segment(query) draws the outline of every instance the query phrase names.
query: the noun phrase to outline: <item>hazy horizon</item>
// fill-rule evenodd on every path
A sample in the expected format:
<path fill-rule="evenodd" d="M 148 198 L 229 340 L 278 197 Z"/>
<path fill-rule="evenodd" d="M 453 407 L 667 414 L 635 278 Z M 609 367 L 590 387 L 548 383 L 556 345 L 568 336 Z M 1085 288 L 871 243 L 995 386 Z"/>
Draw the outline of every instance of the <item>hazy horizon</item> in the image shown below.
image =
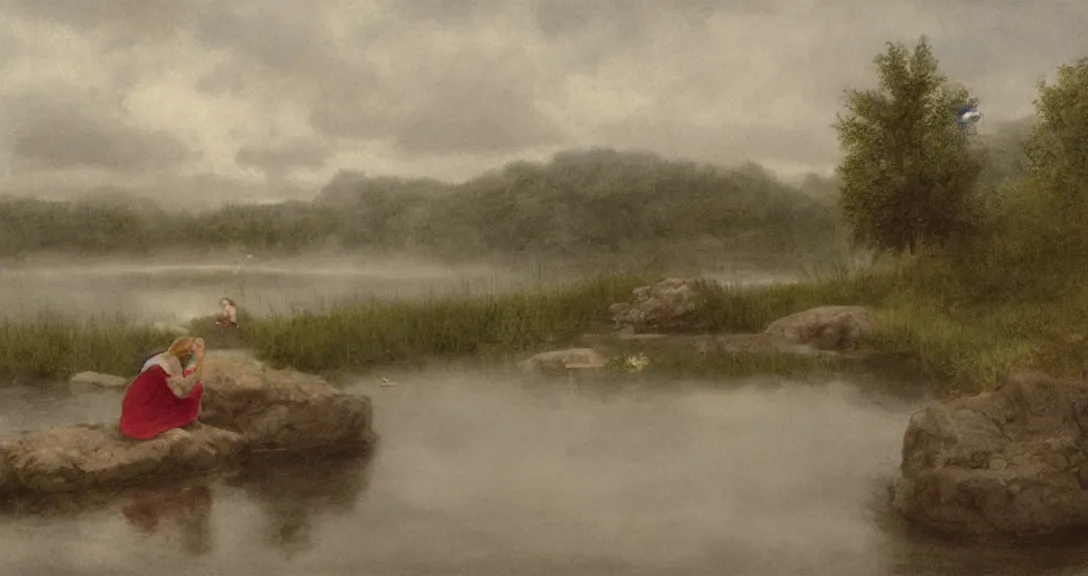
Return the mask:
<path fill-rule="evenodd" d="M 168 209 L 215 209 L 227 204 L 240 205 L 267 205 L 318 200 L 327 188 L 337 185 L 338 181 L 379 180 L 388 178 L 406 181 L 428 181 L 439 187 L 445 186 L 456 187 L 500 173 L 511 165 L 528 162 L 543 166 L 550 164 L 557 155 L 591 155 L 605 152 L 637 158 L 650 154 L 668 163 L 682 163 L 695 162 L 698 166 L 737 172 L 748 170 L 753 166 L 787 186 L 801 187 L 812 174 L 826 178 L 833 178 L 834 174 L 829 169 L 826 173 L 812 172 L 798 174 L 780 173 L 760 164 L 749 161 L 730 164 L 705 161 L 696 162 L 689 158 L 678 156 L 669 157 L 647 149 L 620 149 L 595 146 L 560 150 L 554 155 L 541 158 L 517 158 L 489 167 L 462 179 L 432 177 L 406 174 L 370 174 L 365 171 L 347 168 L 334 173 L 329 180 L 310 187 L 300 187 L 290 195 L 277 195 L 276 191 L 259 185 L 250 188 L 251 192 L 264 190 L 267 194 L 259 196 L 241 196 L 226 198 L 211 198 L 209 202 L 192 203 L 180 197 L 170 198 L 155 194 L 154 190 L 110 184 L 86 186 L 77 184 L 59 191 L 37 189 L 13 192 L 0 187 L 0 199 L 35 199 L 49 201 L 63 201 L 83 199 L 98 199 L 124 201 L 131 195 L 154 202 L 156 206 Z"/>
<path fill-rule="evenodd" d="M 304 5 L 200 0 L 149 0 L 139 3 L 8 0 L 0 20 L 0 122 L 6 129 L 0 136 L 0 194 L 62 195 L 100 187 L 124 189 L 161 200 L 185 194 L 195 202 L 309 199 L 340 170 L 458 182 L 517 159 L 544 161 L 557 151 L 598 147 L 635 150 L 727 166 L 755 161 L 785 178 L 811 172 L 826 174 L 839 158 L 833 123 L 845 89 L 874 83 L 872 60 L 887 41 L 911 42 L 928 36 L 946 74 L 979 94 L 989 125 L 1030 115 L 1039 79 L 1086 52 L 1081 32 L 1088 19 L 1088 5 L 1069 0 L 994 8 L 975 2 L 902 1 L 880 6 L 848 0 L 826 3 L 742 2 L 727 8 L 705 0 L 576 3 L 572 0 L 519 1 L 497 4 L 470 0 L 427 3 L 416 0 L 326 1 Z"/>

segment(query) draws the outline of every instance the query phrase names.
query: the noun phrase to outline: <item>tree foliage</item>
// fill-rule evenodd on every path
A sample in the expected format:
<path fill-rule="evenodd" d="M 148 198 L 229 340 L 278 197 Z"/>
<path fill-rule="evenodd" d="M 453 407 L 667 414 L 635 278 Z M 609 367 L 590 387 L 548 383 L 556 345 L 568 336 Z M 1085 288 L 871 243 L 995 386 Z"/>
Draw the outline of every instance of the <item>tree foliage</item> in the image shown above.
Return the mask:
<path fill-rule="evenodd" d="M 985 166 L 977 188 L 987 201 L 982 204 L 979 232 L 969 241 L 946 254 L 951 269 L 976 298 L 991 302 L 997 299 L 1045 302 L 1060 298 L 1083 285 L 1088 269 L 1088 233 L 1082 224 L 1088 210 L 1088 107 L 1083 95 L 1088 93 L 1088 58 L 1059 67 L 1055 84 L 1040 83 L 1034 117 L 1005 125 L 998 133 L 975 142 L 985 144 L 981 151 Z"/>
<path fill-rule="evenodd" d="M 649 256 L 656 250 L 672 247 L 709 246 L 708 252 L 725 251 L 805 255 L 835 242 L 837 229 L 834 212 L 826 203 L 783 183 L 761 167 L 749 166 L 733 169 L 664 159 L 654 154 L 597 150 L 560 152 L 548 163 L 515 162 L 459 185 L 425 179 L 371 177 L 359 172 L 338 173 L 313 202 L 231 206 L 195 215 L 143 207 L 130 209 L 116 203 L 61 203 L 32 200 L 0 201 L 0 253 L 11 254 L 47 250 L 87 252 L 153 250 L 168 247 L 220 248 L 229 246 L 252 251 L 293 252 L 320 248 L 416 251 L 440 256 L 467 257 L 526 254 L 565 257 L 622 253 Z M 829 185 L 813 175 L 807 186 L 825 189 Z"/>
<path fill-rule="evenodd" d="M 1088 57 L 1071 64 L 1061 66 L 1058 70 L 1056 83 L 1051 85 L 1041 82 L 1039 87 L 1040 93 L 1035 102 L 1038 117 L 1035 129 L 1027 145 L 1027 161 L 1029 177 L 1035 189 L 1049 200 L 1055 213 L 1064 217 L 1058 224 L 1066 228 L 1082 228 L 1081 223 L 1088 207 Z"/>
<path fill-rule="evenodd" d="M 1035 101 L 1037 119 L 1026 147 L 1027 176 L 1012 211 L 1022 228 L 1030 228 L 1031 235 L 1014 240 L 1027 250 L 1025 257 L 1048 264 L 1051 268 L 1071 276 L 1081 277 L 1088 262 L 1088 229 L 1083 224 L 1088 212 L 1088 58 L 1083 58 L 1073 63 L 1061 66 L 1058 70 L 1055 84 L 1039 83 L 1039 95 Z"/>
<path fill-rule="evenodd" d="M 952 87 L 938 69 L 938 62 L 924 37 L 911 51 L 902 43 L 889 43 L 886 52 L 874 58 L 880 85 L 876 89 L 848 91 L 845 115 L 841 113 L 835 126 L 844 155 L 837 172 L 841 180 L 841 209 L 855 242 L 883 251 L 914 253 L 923 246 L 941 247 L 970 229 L 974 218 L 973 189 L 981 168 L 979 159 L 955 121 L 956 110 L 969 97 L 965 89 Z"/>

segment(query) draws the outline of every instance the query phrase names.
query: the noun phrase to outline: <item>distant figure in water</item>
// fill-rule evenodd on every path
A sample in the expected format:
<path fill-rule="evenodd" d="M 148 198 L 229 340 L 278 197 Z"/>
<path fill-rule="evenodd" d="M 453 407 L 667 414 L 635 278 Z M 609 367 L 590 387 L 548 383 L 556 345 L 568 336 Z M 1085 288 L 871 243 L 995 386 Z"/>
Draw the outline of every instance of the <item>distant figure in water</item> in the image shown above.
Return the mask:
<path fill-rule="evenodd" d="M 221 326 L 234 328 L 238 326 L 237 321 L 237 308 L 233 300 L 229 298 L 223 298 L 220 302 L 222 312 L 218 317 L 216 323 Z"/>
<path fill-rule="evenodd" d="M 202 338 L 182 337 L 176 339 L 165 352 L 157 354 L 146 360 L 139 374 L 127 390 L 122 403 L 120 430 L 127 437 L 141 440 L 153 438 L 171 429 L 183 427 L 197 420 L 200 410 L 203 391 L 202 379 L 205 344 Z"/>

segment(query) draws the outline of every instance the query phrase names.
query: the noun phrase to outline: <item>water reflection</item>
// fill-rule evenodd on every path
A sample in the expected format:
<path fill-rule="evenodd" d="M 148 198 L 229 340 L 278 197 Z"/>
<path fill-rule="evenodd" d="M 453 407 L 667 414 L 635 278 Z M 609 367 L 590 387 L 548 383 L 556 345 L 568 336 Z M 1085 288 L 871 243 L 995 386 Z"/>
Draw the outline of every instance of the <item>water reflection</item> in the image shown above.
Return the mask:
<path fill-rule="evenodd" d="M 198 482 L 192 485 L 168 486 L 145 489 L 136 492 L 129 503 L 121 508 L 121 513 L 137 531 L 147 536 L 164 535 L 170 541 L 176 535 L 186 553 L 197 556 L 210 552 L 212 545 L 211 526 L 210 522 L 213 498 L 211 487 L 205 482 Z"/>
<path fill-rule="evenodd" d="M 305 455 L 265 457 L 227 475 L 109 494 L 72 493 L 0 517 L 0 574 L 190 575 L 279 576 L 302 574 L 464 574 L 474 576 L 544 574 L 667 574 L 957 576 L 962 574 L 1072 576 L 1088 567 L 1088 548 L 1077 542 L 1018 547 L 954 542 L 908 531 L 888 509 L 887 482 L 895 475 L 903 428 L 913 405 L 863 392 L 845 383 L 746 386 L 727 390 L 680 384 L 606 391 L 572 387 L 518 386 L 516 380 L 481 373 L 397 378 L 403 385 L 383 390 L 369 380 L 344 388 L 373 396 L 382 445 L 375 458 L 328 459 Z M 16 404 L 0 405 L 0 415 L 26 410 L 23 397 L 9 396 Z"/>
<path fill-rule="evenodd" d="M 950 538 L 912 528 L 900 519 L 894 519 L 894 526 L 883 526 L 885 546 L 881 548 L 882 568 L 880 573 L 892 576 L 949 576 L 955 574 L 976 574 L 990 576 L 1022 576 L 1026 574 L 1041 576 L 1083 576 L 1088 565 L 1088 549 L 1083 538 L 1071 537 L 1027 543 L 992 542 L 986 543 Z M 883 514 L 892 516 L 882 503 Z"/>
<path fill-rule="evenodd" d="M 252 462 L 237 475 L 226 480 L 226 485 L 241 488 L 263 511 L 264 523 L 261 529 L 266 544 L 283 551 L 288 558 L 314 546 L 314 516 L 327 512 L 341 514 L 354 510 L 362 495 L 369 486 L 371 455 L 328 458 L 308 457 L 304 455 L 287 456 L 270 456 Z"/>

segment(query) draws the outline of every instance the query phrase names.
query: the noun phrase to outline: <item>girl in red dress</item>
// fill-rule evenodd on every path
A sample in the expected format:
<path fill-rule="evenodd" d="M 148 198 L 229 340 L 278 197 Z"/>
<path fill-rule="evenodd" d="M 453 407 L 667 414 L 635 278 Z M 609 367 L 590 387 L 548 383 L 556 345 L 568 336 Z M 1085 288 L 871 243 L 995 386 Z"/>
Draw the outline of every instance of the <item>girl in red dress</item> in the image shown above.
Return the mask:
<path fill-rule="evenodd" d="M 170 429 L 182 427 L 195 421 L 199 415 L 203 390 L 201 379 L 203 374 L 204 342 L 201 338 L 183 337 L 175 340 L 166 352 L 154 356 L 146 361 L 140 373 L 129 387 L 122 402 L 120 429 L 125 436 L 135 439 L 151 439 Z M 183 362 L 189 365 L 183 368 Z"/>

